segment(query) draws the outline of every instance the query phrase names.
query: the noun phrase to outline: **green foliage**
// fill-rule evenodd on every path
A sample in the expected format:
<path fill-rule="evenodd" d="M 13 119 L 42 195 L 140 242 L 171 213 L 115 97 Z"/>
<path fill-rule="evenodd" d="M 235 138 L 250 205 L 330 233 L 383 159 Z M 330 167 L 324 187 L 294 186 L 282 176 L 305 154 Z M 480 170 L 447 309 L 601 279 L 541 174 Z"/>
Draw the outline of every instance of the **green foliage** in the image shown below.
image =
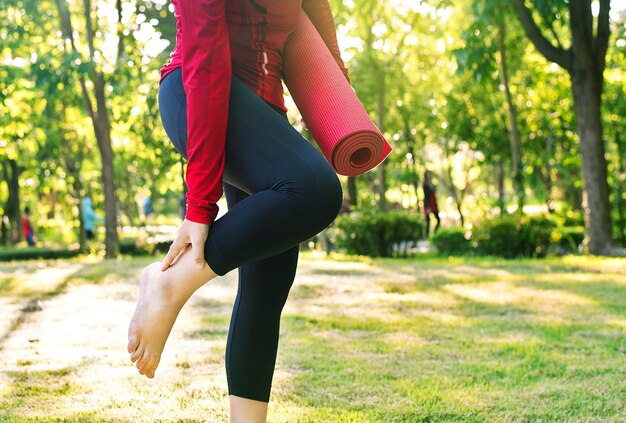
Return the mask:
<path fill-rule="evenodd" d="M 521 217 L 517 215 L 507 215 L 483 220 L 473 234 L 473 245 L 479 253 L 509 258 L 522 257 L 544 257 L 551 243 L 552 234 L 556 225 L 545 216 Z"/>
<path fill-rule="evenodd" d="M 555 222 L 557 226 L 571 227 L 572 226 L 579 227 L 584 226 L 584 219 L 581 211 L 575 210 L 564 210 L 559 213 L 554 213 L 550 215 L 551 219 Z"/>
<path fill-rule="evenodd" d="M 131 256 L 137 256 L 152 255 L 160 253 L 164 253 L 168 251 L 171 241 L 163 242 L 157 242 L 153 243 L 140 239 L 124 239 L 120 241 L 120 254 Z"/>
<path fill-rule="evenodd" d="M 12 249 L 0 250 L 0 262 L 39 259 L 64 259 L 78 256 L 81 252 L 77 249 L 63 249 L 41 248 L 25 248 L 23 249 Z"/>
<path fill-rule="evenodd" d="M 472 234 L 473 246 L 481 254 L 502 256 L 508 258 L 512 258 L 523 255 L 523 246 L 519 231 L 521 225 L 519 219 L 513 215 L 507 215 L 499 217 L 483 220 Z"/>
<path fill-rule="evenodd" d="M 498 40 L 503 27 L 513 104 L 517 107 L 523 144 L 523 174 L 531 205 L 542 203 L 565 206 L 554 220 L 560 229 L 552 234 L 554 246 L 575 251 L 583 236 L 581 213 L 568 211 L 579 207 L 582 201 L 581 156 L 568 71 L 548 62 L 530 46 L 510 4 L 494 0 L 392 3 L 369 0 L 350 2 L 331 0 L 343 53 L 354 87 L 366 109 L 395 147 L 385 163 L 388 200 L 415 209 L 421 206 L 421 176 L 427 167 L 437 174 L 441 212 L 450 212 L 456 205 L 466 219 L 479 220 L 495 208 L 506 209 L 511 198 L 511 173 L 505 96 L 500 87 Z M 100 160 L 92 126 L 86 110 L 80 80 L 97 68 L 104 76 L 114 155 L 115 178 L 121 223 L 136 226 L 141 221 L 137 205 L 146 197 L 152 198 L 155 214 L 178 214 L 177 200 L 182 190 L 182 162 L 165 135 L 159 118 L 157 98 L 159 69 L 167 60 L 175 39 L 175 21 L 167 2 L 146 0 L 123 2 L 122 21 L 114 22 L 116 2 L 92 2 L 98 58 L 90 61 L 82 2 L 68 2 L 78 51 L 72 52 L 61 35 L 57 1 L 0 0 L 0 62 L 0 207 L 0 214 L 7 215 L 12 233 L 19 231 L 18 211 L 30 204 L 36 234 L 42 242 L 67 244 L 77 241 L 79 199 L 89 194 L 101 215 L 104 210 Z M 613 10 L 602 106 L 602 114 L 615 238 L 626 244 L 624 216 L 626 208 L 626 140 L 626 77 L 626 12 Z M 568 2 L 535 0 L 527 2 L 546 37 L 556 45 L 558 37 L 566 49 L 570 44 Z M 376 171 L 357 177 L 355 195 L 361 205 L 378 202 L 381 172 Z M 3 169 L 4 157 L 17 165 L 19 193 L 7 184 L 9 173 Z M 152 254 L 153 247 L 139 243 L 124 247 L 133 254 Z M 544 255 L 545 235 L 535 233 L 530 235 L 544 241 L 528 254 Z M 383 247 L 371 247 L 377 255 L 390 254 Z"/>
<path fill-rule="evenodd" d="M 418 240 L 423 232 L 423 223 L 420 215 L 396 211 L 390 212 L 366 211 L 364 212 L 355 212 L 339 216 L 335 223 L 333 238 L 336 246 L 344 249 L 350 254 L 366 255 L 374 257 L 388 257 L 407 254 L 406 250 L 409 244 Z"/>
<path fill-rule="evenodd" d="M 552 237 L 553 245 L 560 249 L 572 252 L 578 251 L 578 246 L 582 244 L 585 236 L 585 230 L 584 226 L 566 226 L 564 227 L 559 227 L 554 230 Z"/>
<path fill-rule="evenodd" d="M 524 237 L 526 251 L 525 256 L 536 257 L 545 257 L 547 251 L 551 244 L 552 236 L 554 230 L 556 226 L 554 222 L 544 215 L 521 218 L 521 229 L 520 236 Z"/>
<path fill-rule="evenodd" d="M 453 228 L 444 228 L 439 230 L 432 236 L 431 241 L 437 249 L 440 254 L 445 255 L 463 255 L 469 252 L 471 248 L 470 240 L 465 237 L 465 230 L 460 227 L 455 227 Z"/>

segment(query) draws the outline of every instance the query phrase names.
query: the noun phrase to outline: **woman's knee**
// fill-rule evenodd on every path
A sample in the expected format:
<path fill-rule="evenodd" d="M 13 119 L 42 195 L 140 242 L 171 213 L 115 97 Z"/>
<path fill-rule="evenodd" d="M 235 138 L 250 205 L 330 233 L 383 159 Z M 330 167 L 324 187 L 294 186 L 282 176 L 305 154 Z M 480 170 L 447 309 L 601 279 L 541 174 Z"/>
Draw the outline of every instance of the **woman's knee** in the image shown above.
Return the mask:
<path fill-rule="evenodd" d="M 342 188 L 341 183 L 336 173 L 333 171 L 331 176 L 329 176 L 330 181 L 328 183 L 328 190 L 327 194 L 329 203 L 329 220 L 328 224 L 332 223 L 339 213 L 341 209 L 343 202 L 343 192 Z"/>
<path fill-rule="evenodd" d="M 307 208 L 310 212 L 314 210 L 312 218 L 317 222 L 318 230 L 321 230 L 331 224 L 338 214 L 342 205 L 342 198 L 343 194 L 341 184 L 336 174 L 328 164 L 324 161 L 323 165 L 312 168 L 312 175 L 308 178 L 309 184 L 309 188 L 304 195 L 306 199 Z"/>

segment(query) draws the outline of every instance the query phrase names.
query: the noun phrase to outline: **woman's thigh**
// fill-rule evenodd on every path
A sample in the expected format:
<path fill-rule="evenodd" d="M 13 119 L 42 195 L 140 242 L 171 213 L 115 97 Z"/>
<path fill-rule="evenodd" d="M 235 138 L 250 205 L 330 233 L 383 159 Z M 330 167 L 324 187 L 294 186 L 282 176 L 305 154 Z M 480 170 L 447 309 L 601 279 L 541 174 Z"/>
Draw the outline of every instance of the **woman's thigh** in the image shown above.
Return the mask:
<path fill-rule="evenodd" d="M 223 178 L 225 182 L 249 194 L 272 188 L 288 179 L 298 175 L 306 178 L 333 177 L 334 173 L 322 155 L 309 144 L 288 122 L 283 114 L 266 103 L 262 99 L 235 77 L 232 77 L 228 127 L 225 149 L 225 164 Z M 187 136 L 186 100 L 180 69 L 176 69 L 163 80 L 159 92 L 159 104 L 161 117 L 166 133 L 177 150 L 186 158 Z"/>

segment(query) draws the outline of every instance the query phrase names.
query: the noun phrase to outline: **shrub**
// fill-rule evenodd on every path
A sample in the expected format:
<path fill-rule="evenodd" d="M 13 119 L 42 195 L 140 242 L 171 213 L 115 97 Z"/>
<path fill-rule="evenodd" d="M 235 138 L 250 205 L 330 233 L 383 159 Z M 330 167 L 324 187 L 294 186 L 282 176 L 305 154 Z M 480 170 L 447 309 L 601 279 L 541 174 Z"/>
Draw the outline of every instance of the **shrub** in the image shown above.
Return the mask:
<path fill-rule="evenodd" d="M 138 239 L 124 239 L 119 242 L 120 254 L 133 256 L 152 255 L 160 253 L 164 253 L 168 251 L 171 241 L 149 242 Z"/>
<path fill-rule="evenodd" d="M 550 245 L 555 224 L 545 216 L 536 216 L 532 217 L 515 215 L 507 215 L 491 219 L 484 220 L 473 234 L 473 245 L 481 254 L 501 256 L 507 258 L 511 258 L 523 256 L 532 257 L 544 257 Z"/>
<path fill-rule="evenodd" d="M 550 216 L 556 222 L 558 226 L 571 227 L 577 227 L 584 226 L 584 219 L 583 215 L 581 211 L 567 210 L 555 213 Z"/>
<path fill-rule="evenodd" d="M 472 232 L 473 245 L 480 254 L 502 256 L 506 258 L 513 258 L 522 255 L 524 251 L 522 239 L 520 236 L 520 219 L 513 215 L 505 215 L 497 218 L 487 219 L 483 220 L 477 228 Z"/>
<path fill-rule="evenodd" d="M 568 227 L 563 227 L 555 229 L 553 235 L 553 245 L 559 248 L 567 251 L 574 252 L 578 251 L 578 246 L 582 244 L 585 236 L 585 228 L 582 226 L 572 226 Z"/>
<path fill-rule="evenodd" d="M 0 250 L 0 261 L 28 260 L 37 259 L 50 259 L 71 258 L 80 255 L 80 250 L 76 249 L 63 249 L 41 248 L 23 248 L 21 249 L 14 249 Z"/>
<path fill-rule="evenodd" d="M 540 216 L 526 216 L 521 219 L 521 234 L 525 237 L 526 245 L 525 244 L 526 252 L 525 256 L 538 257 L 545 257 L 547 251 L 551 244 L 554 230 L 556 226 L 555 223 L 546 216 L 542 215 Z"/>
<path fill-rule="evenodd" d="M 386 212 L 372 211 L 365 211 L 341 215 L 336 219 L 333 231 L 334 245 L 345 249 L 347 253 L 352 254 L 366 255 L 374 257 L 388 257 L 396 255 L 406 255 L 409 246 L 420 238 L 423 230 L 423 224 L 420 215 L 397 211 Z"/>
<path fill-rule="evenodd" d="M 462 255 L 468 253 L 471 247 L 470 240 L 466 239 L 464 229 L 459 227 L 453 228 L 443 228 L 434 233 L 431 239 L 432 242 L 441 255 Z"/>

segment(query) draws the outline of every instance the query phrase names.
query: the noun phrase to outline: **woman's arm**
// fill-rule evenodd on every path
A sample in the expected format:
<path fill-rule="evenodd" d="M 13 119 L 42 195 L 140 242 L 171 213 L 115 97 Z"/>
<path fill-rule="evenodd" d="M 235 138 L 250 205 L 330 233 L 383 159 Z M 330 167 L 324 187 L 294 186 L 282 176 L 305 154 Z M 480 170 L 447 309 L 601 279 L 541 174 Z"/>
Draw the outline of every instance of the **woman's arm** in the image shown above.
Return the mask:
<path fill-rule="evenodd" d="M 218 211 L 217 202 L 222 194 L 222 177 L 224 166 L 224 153 L 228 115 L 231 74 L 231 64 L 228 32 L 225 17 L 225 0 L 172 0 L 177 10 L 182 36 L 181 60 L 183 85 L 186 93 L 187 117 L 187 154 L 188 162 L 186 179 L 188 187 L 186 217 L 162 264 L 162 270 L 167 269 L 178 255 L 191 243 L 194 259 L 198 267 L 204 267 L 204 246 L 208 233 L 208 227 L 216 218 Z"/>
<path fill-rule="evenodd" d="M 179 15 L 183 35 L 182 50 L 182 73 L 183 83 L 187 96 L 187 111 L 188 133 L 187 149 L 188 163 L 186 180 L 189 190 L 187 194 L 187 219 L 196 223 L 212 224 L 218 212 L 217 202 L 222 194 L 222 176 L 224 164 L 224 149 L 227 125 L 231 74 L 231 65 L 228 34 L 225 18 L 225 0 L 177 0 Z"/>
<path fill-rule="evenodd" d="M 309 18 L 321 36 L 326 45 L 348 81 L 350 82 L 347 69 L 340 55 L 340 51 L 338 46 L 335 23 L 333 16 L 328 0 L 302 0 L 302 8 L 307 14 Z"/>

